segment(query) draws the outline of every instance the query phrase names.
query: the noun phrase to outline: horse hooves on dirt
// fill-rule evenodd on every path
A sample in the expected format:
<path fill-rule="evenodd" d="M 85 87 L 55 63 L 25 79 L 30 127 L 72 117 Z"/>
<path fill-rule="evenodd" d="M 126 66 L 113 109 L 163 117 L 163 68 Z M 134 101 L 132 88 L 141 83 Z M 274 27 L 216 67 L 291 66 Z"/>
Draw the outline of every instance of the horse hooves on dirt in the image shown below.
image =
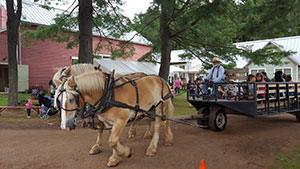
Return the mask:
<path fill-rule="evenodd" d="M 130 133 L 128 136 L 128 138 L 134 138 L 136 134 L 137 133 Z"/>
<path fill-rule="evenodd" d="M 119 163 L 120 162 L 114 161 L 110 161 L 105 165 L 108 167 L 116 167 Z"/>
<path fill-rule="evenodd" d="M 155 156 L 156 155 L 156 151 L 152 151 L 148 150 L 146 152 L 146 156 L 151 157 Z"/>
<path fill-rule="evenodd" d="M 101 150 L 99 146 L 98 145 L 94 145 L 89 152 L 89 155 L 93 155 L 101 153 Z"/>
<path fill-rule="evenodd" d="M 147 132 L 145 133 L 143 138 L 146 139 L 152 139 L 152 135 L 151 132 Z"/>
<path fill-rule="evenodd" d="M 125 156 L 128 158 L 132 157 L 132 149 L 130 147 L 130 151 L 128 155 Z"/>
<path fill-rule="evenodd" d="M 164 144 L 164 146 L 171 146 L 175 143 L 172 141 L 165 141 Z"/>

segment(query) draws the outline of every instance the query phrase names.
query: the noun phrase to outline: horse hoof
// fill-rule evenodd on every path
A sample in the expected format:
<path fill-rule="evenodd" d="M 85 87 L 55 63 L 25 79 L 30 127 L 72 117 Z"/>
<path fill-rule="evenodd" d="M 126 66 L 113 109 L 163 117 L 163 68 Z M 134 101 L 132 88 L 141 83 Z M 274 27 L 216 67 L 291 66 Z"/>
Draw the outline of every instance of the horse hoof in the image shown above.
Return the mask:
<path fill-rule="evenodd" d="M 165 141 L 164 144 L 164 146 L 171 146 L 175 143 L 174 142 L 169 140 L 170 141 Z"/>
<path fill-rule="evenodd" d="M 93 155 L 101 153 L 101 150 L 99 146 L 93 146 L 91 150 L 89 151 L 89 155 Z"/>
<path fill-rule="evenodd" d="M 148 151 L 146 152 L 146 156 L 151 157 L 155 156 L 156 154 L 156 152 Z"/>
<path fill-rule="evenodd" d="M 118 164 L 118 162 L 116 161 L 110 161 L 105 165 L 108 167 L 116 167 Z"/>
<path fill-rule="evenodd" d="M 146 132 L 143 138 L 146 139 L 152 139 L 152 134 L 150 132 Z"/>
<path fill-rule="evenodd" d="M 135 136 L 135 134 L 129 134 L 128 138 L 129 137 L 130 138 L 134 138 Z"/>
<path fill-rule="evenodd" d="M 130 151 L 128 155 L 125 156 L 128 158 L 132 157 L 132 150 L 130 148 Z"/>

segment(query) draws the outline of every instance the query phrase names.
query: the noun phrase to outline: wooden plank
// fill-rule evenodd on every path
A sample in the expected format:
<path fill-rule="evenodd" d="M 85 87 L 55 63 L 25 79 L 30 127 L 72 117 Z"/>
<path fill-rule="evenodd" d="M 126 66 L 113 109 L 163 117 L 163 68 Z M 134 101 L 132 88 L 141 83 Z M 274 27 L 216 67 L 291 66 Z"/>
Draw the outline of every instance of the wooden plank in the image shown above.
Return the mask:
<path fill-rule="evenodd" d="M 237 68 L 235 69 L 230 69 L 226 70 L 228 74 L 239 73 L 248 73 L 248 68 Z"/>
<path fill-rule="evenodd" d="M 257 92 L 255 93 L 260 94 L 265 94 L 266 92 L 265 88 L 264 90 L 257 90 Z M 269 90 L 269 92 L 270 94 L 277 93 L 277 90 L 275 89 L 271 89 L 273 90 Z M 281 89 L 280 88 L 279 93 L 286 93 L 286 89 Z M 293 92 L 296 90 L 292 89 L 289 89 L 289 92 Z"/>
<path fill-rule="evenodd" d="M 266 87 L 266 84 L 257 84 L 257 87 Z M 277 85 L 275 84 L 269 84 L 269 88 L 272 87 L 277 87 Z M 286 87 L 286 84 L 279 84 L 279 87 Z M 290 84 L 287 86 L 291 87 L 295 87 L 295 84 Z M 297 87 L 300 88 L 300 86 Z M 299 83 L 299 85 L 300 85 L 300 84 Z"/>

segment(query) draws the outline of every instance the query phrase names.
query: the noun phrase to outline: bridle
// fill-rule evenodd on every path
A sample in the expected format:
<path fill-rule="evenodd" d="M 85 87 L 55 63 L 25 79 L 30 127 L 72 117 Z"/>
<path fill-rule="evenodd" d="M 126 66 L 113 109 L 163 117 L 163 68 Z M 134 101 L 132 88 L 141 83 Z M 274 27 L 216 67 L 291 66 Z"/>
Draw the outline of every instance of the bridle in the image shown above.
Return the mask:
<path fill-rule="evenodd" d="M 81 93 L 75 85 L 74 89 L 70 89 L 73 90 L 77 93 L 76 94 L 70 93 L 74 96 L 77 107 L 73 109 L 68 109 L 64 108 L 61 104 L 63 101 L 63 95 L 62 95 L 64 92 L 67 93 L 67 91 L 64 87 L 64 85 L 66 81 L 66 79 L 62 84 L 60 88 L 58 89 L 60 92 L 57 97 L 56 99 L 56 103 L 59 110 L 61 110 L 61 109 L 65 111 L 76 111 L 76 115 L 75 116 L 81 111 L 80 108 L 80 103 L 79 101 L 80 97 L 82 99 L 84 103 L 86 103 L 84 98 Z M 59 97 L 61 97 L 61 101 L 59 101 Z"/>
<path fill-rule="evenodd" d="M 95 111 L 99 111 L 99 110 L 95 108 L 97 104 L 101 103 L 106 97 L 105 96 L 111 82 L 110 77 L 112 77 L 108 74 L 103 72 L 104 77 L 104 81 L 105 85 L 104 92 L 101 98 L 93 105 L 92 105 L 85 101 L 85 100 L 82 94 L 78 89 L 76 85 L 72 90 L 75 91 L 76 94 L 70 93 L 74 96 L 76 103 L 77 107 L 73 109 L 67 109 L 63 107 L 62 108 L 61 102 L 63 102 L 63 97 L 62 93 L 67 93 L 67 91 L 64 87 L 65 84 L 67 80 L 66 80 L 62 83 L 60 88 L 58 89 L 60 92 L 56 98 L 56 103 L 59 110 L 70 111 L 76 111 L 75 113 L 75 117 L 79 117 L 82 119 L 84 119 L 90 117 L 94 117 L 95 115 Z M 80 107 L 80 103 L 79 99 L 81 98 L 83 100 L 84 104 L 83 108 L 81 110 Z M 61 99 L 61 101 L 59 101 L 59 96 Z"/>

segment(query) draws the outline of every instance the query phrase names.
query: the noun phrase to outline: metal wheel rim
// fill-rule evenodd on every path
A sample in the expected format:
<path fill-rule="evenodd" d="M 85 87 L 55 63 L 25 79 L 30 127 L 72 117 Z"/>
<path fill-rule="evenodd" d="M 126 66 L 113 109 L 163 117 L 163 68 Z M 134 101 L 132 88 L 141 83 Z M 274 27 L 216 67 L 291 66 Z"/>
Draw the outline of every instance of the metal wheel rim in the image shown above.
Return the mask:
<path fill-rule="evenodd" d="M 222 128 L 225 124 L 226 120 L 225 119 L 225 115 L 222 113 L 218 113 L 218 114 L 216 118 L 216 124 L 218 128 Z"/>

